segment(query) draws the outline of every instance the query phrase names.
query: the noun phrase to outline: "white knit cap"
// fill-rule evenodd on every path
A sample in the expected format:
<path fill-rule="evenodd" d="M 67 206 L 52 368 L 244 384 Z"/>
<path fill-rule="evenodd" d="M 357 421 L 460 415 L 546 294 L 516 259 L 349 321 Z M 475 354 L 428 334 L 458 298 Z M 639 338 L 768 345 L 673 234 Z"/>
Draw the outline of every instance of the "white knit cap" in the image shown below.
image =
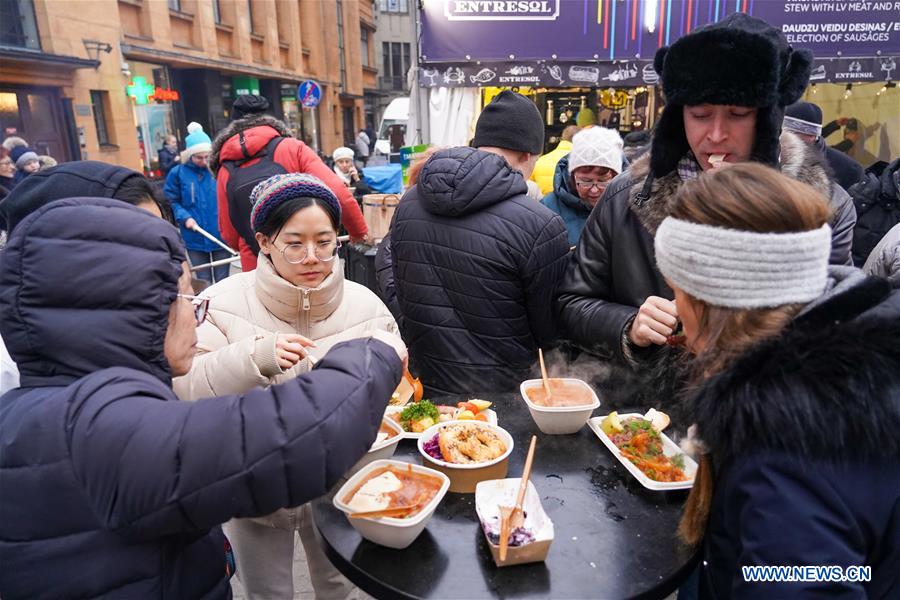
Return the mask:
<path fill-rule="evenodd" d="M 333 151 L 332 157 L 335 161 L 346 158 L 353 159 L 354 155 L 353 150 L 347 147 L 339 147 Z"/>
<path fill-rule="evenodd" d="M 676 286 L 696 298 L 715 306 L 739 309 L 769 308 L 796 303 L 808 303 L 821 295 L 826 288 L 828 263 L 831 245 L 831 228 L 827 224 L 816 230 L 792 233 L 759 233 L 698 224 L 669 217 L 660 224 L 655 237 L 656 262 L 661 273 Z"/>
<path fill-rule="evenodd" d="M 572 149 L 568 156 L 568 169 L 571 174 L 576 168 L 586 166 L 596 166 L 609 168 L 618 174 L 622 172 L 623 142 L 617 131 L 601 127 L 592 127 L 581 131 L 574 136 L 572 142 Z"/>

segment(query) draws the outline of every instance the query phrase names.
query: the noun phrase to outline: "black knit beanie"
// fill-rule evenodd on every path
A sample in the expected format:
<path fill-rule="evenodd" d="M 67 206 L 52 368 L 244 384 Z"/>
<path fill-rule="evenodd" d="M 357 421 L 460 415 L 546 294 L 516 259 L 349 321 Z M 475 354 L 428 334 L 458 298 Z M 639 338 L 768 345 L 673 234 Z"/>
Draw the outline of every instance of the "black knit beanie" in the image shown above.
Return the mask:
<path fill-rule="evenodd" d="M 787 107 L 785 112 L 785 116 L 815 124 L 821 125 L 823 120 L 823 114 L 821 108 L 815 104 L 803 101 L 798 101 Z"/>
<path fill-rule="evenodd" d="M 506 90 L 496 96 L 484 109 L 478 119 L 475 132 L 471 145 L 476 148 L 488 146 L 533 154 L 542 154 L 544 144 L 544 127 L 543 120 L 535 104 L 523 95 Z"/>
<path fill-rule="evenodd" d="M 661 78 L 666 105 L 655 129 L 651 152 L 651 170 L 656 177 L 668 174 L 676 168 L 678 162 L 690 149 L 684 132 L 683 107 L 703 104 L 730 105 L 757 107 L 756 137 L 750 160 L 776 166 L 779 154 L 779 139 L 785 107 L 800 98 L 808 83 L 813 55 L 807 50 L 794 50 L 781 32 L 764 21 L 741 13 L 736 13 L 718 22 L 701 28 L 677 40 L 672 46 L 659 49 L 655 56 L 654 65 Z"/>
<path fill-rule="evenodd" d="M 234 102 L 232 109 L 232 120 L 237 120 L 245 117 L 267 112 L 270 107 L 270 103 L 265 97 L 251 94 L 246 94 L 238 97 Z"/>

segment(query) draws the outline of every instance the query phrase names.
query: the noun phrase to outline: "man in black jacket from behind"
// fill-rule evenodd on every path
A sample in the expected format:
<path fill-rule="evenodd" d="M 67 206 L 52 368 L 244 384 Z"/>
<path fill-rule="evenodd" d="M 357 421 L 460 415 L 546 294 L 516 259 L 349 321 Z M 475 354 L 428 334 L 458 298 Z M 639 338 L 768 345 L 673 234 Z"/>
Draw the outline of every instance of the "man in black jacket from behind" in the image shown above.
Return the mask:
<path fill-rule="evenodd" d="M 423 167 L 417 184 L 403 198 L 395 214 L 390 249 L 401 332 L 409 347 L 412 372 L 421 378 L 429 393 L 471 393 L 477 391 L 512 391 L 528 376 L 539 347 L 547 347 L 557 335 L 551 307 L 556 288 L 564 272 L 568 250 L 567 234 L 562 220 L 550 210 L 526 197 L 526 182 L 543 150 L 544 126 L 536 106 L 522 95 L 504 90 L 485 108 L 478 121 L 471 148 L 453 148 L 436 152 Z"/>

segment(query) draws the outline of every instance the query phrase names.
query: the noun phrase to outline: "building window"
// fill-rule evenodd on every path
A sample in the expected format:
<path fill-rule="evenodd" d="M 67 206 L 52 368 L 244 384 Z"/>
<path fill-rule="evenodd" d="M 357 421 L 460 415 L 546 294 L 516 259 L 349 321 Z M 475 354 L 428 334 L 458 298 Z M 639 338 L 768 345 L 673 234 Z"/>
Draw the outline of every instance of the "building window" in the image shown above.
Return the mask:
<path fill-rule="evenodd" d="M 363 67 L 370 67 L 369 54 L 369 30 L 365 27 L 361 27 L 360 31 L 361 49 L 361 59 Z"/>
<path fill-rule="evenodd" d="M 391 90 L 404 90 L 406 76 L 410 68 L 411 51 L 409 43 L 389 42 L 383 42 L 383 84 L 381 88 Z"/>
<path fill-rule="evenodd" d="M 108 117 L 109 95 L 106 91 L 91 90 L 90 95 L 93 114 L 99 145 L 110 145 L 114 143 L 111 138 Z"/>
<path fill-rule="evenodd" d="M 392 13 L 408 13 L 408 0 L 380 0 L 380 8 L 381 12 Z"/>
<path fill-rule="evenodd" d="M 337 39 L 339 51 L 341 88 L 343 92 L 347 91 L 346 69 L 345 50 L 344 32 L 343 11 L 343 4 L 342 0 L 336 0 L 337 18 Z"/>
<path fill-rule="evenodd" d="M 168 8 L 171 10 L 181 12 L 181 0 L 168 0 Z"/>
<path fill-rule="evenodd" d="M 214 20 L 215 24 L 222 24 L 221 11 L 220 0 L 212 0 L 212 5 Z"/>
<path fill-rule="evenodd" d="M 256 33 L 254 22 L 254 16 L 253 5 L 252 0 L 247 0 L 248 13 L 250 30 L 251 34 Z"/>
<path fill-rule="evenodd" d="M 0 0 L 0 45 L 10 46 L 40 50 L 40 43 L 36 23 L 33 0 Z"/>

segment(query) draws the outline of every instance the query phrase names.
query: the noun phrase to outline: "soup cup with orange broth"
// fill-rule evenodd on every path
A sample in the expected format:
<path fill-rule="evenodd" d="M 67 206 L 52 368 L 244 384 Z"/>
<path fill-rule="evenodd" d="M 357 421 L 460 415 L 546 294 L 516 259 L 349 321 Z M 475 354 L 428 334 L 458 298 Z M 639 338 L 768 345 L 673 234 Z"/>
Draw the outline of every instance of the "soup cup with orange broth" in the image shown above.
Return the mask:
<path fill-rule="evenodd" d="M 569 434 L 577 432 L 586 424 L 592 413 L 601 403 L 593 389 L 585 382 L 579 379 L 567 378 L 549 378 L 550 394 L 548 398 L 541 379 L 525 380 L 520 386 L 520 392 L 528 407 L 534 422 L 544 434 Z"/>

